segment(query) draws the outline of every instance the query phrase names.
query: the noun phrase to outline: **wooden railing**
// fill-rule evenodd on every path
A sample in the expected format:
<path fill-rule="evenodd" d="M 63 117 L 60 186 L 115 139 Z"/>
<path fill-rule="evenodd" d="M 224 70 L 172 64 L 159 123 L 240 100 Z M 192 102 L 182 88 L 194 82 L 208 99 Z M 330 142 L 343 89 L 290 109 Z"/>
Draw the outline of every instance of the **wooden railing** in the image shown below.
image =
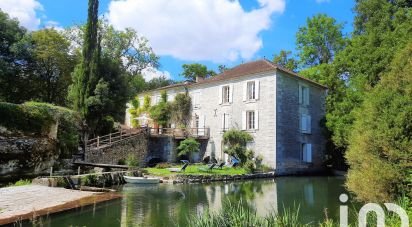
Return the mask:
<path fill-rule="evenodd" d="M 103 146 L 109 146 L 113 144 L 118 143 L 120 142 L 136 136 L 144 132 L 144 129 L 130 129 L 124 130 L 126 129 L 121 129 L 120 131 L 102 136 L 98 136 L 95 138 L 88 140 L 86 147 L 88 149 L 99 148 Z"/>
<path fill-rule="evenodd" d="M 171 136 L 175 138 L 185 138 L 189 137 L 198 138 L 209 138 L 210 136 L 210 129 L 208 128 L 186 128 L 182 129 L 176 128 L 149 128 L 149 132 L 151 136 Z"/>

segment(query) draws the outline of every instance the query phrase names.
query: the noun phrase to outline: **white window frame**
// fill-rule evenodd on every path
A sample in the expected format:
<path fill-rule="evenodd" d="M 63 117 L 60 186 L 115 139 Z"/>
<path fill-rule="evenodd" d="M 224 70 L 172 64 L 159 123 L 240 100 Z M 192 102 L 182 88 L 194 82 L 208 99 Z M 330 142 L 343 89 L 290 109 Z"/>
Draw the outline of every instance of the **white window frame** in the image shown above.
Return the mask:
<path fill-rule="evenodd" d="M 230 129 L 230 124 L 231 118 L 230 114 L 225 113 L 223 114 L 222 115 L 222 123 L 221 121 L 222 132 L 226 131 Z"/>
<path fill-rule="evenodd" d="M 312 158 L 313 160 L 312 144 L 308 143 L 302 143 L 301 146 L 302 161 L 305 163 L 313 163 L 313 162 Z"/>
<path fill-rule="evenodd" d="M 304 106 L 308 106 L 310 103 L 310 91 L 309 86 L 301 84 L 299 86 L 299 104 L 303 105 Z"/>
<path fill-rule="evenodd" d="M 246 82 L 247 92 L 247 100 L 256 100 L 256 82 L 254 81 L 248 81 Z"/>
<path fill-rule="evenodd" d="M 230 87 L 229 85 L 226 85 L 222 86 L 222 103 L 225 104 L 229 104 L 230 102 L 230 96 L 231 94 Z"/>

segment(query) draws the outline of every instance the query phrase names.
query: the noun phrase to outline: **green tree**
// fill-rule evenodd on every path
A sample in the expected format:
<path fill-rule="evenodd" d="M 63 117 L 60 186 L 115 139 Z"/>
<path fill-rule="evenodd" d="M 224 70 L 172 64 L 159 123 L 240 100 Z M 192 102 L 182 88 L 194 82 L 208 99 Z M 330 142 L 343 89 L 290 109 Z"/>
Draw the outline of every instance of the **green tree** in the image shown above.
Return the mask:
<path fill-rule="evenodd" d="M 281 50 L 279 53 L 274 55 L 273 60 L 274 63 L 292 71 L 295 72 L 297 71 L 298 63 L 299 62 L 295 59 L 290 57 L 290 56 L 292 52 L 291 51 Z"/>
<path fill-rule="evenodd" d="M 30 74 L 27 74 L 31 60 L 30 51 L 19 44 L 26 34 L 26 30 L 20 26 L 17 20 L 10 18 L 8 14 L 3 12 L 0 9 L 0 82 L 1 86 L 0 93 L 0 101 L 4 101 L 16 103 L 21 103 L 27 100 L 32 93 L 31 91 L 31 87 L 26 85 L 31 83 Z"/>
<path fill-rule="evenodd" d="M 253 137 L 248 133 L 247 132 L 234 129 L 230 129 L 223 134 L 223 143 L 225 146 L 224 152 L 230 155 L 240 159 L 241 163 L 241 165 L 243 165 L 248 162 L 247 161 L 252 159 L 254 155 L 253 152 L 247 150 L 246 146 L 248 142 L 252 142 L 253 141 Z"/>
<path fill-rule="evenodd" d="M 32 44 L 31 49 L 34 60 L 34 69 L 33 73 L 36 80 L 37 84 L 31 84 L 31 86 L 36 86 L 37 90 L 33 96 L 38 96 L 40 101 L 57 104 L 62 106 L 66 106 L 66 98 L 69 86 L 71 82 L 71 73 L 75 64 L 73 57 L 69 53 L 69 48 L 70 44 L 67 39 L 54 29 L 43 29 L 32 33 L 31 36 Z"/>
<path fill-rule="evenodd" d="M 84 39 L 82 50 L 82 55 L 81 62 L 77 65 L 75 70 L 73 73 L 73 83 L 70 88 L 69 97 L 73 104 L 74 109 L 80 113 L 87 120 L 89 120 L 89 112 L 86 101 L 88 97 L 92 96 L 99 78 L 98 73 L 100 57 L 100 49 L 98 33 L 98 0 L 89 0 L 88 7 L 88 17 L 85 32 L 83 37 Z"/>
<path fill-rule="evenodd" d="M 144 90 L 152 90 L 163 87 L 174 84 L 174 81 L 165 77 L 166 76 L 162 76 L 151 79 L 150 81 L 146 82 Z"/>
<path fill-rule="evenodd" d="M 331 63 L 333 60 L 335 55 L 344 48 L 346 42 L 342 32 L 343 24 L 337 23 L 335 19 L 330 17 L 325 14 L 319 14 L 307 19 L 306 26 L 300 27 L 296 35 L 297 48 L 299 52 L 298 54 L 302 65 L 308 67 L 326 63 Z"/>
<path fill-rule="evenodd" d="M 198 142 L 193 138 L 187 138 L 181 142 L 177 148 L 178 152 L 178 156 L 186 155 L 190 155 L 190 154 L 195 152 L 199 152 L 200 148 L 200 143 Z"/>
<path fill-rule="evenodd" d="M 360 109 L 356 110 L 356 118 L 350 138 L 349 148 L 346 157 L 350 166 L 347 182 L 349 189 L 355 192 L 358 197 L 363 200 L 384 202 L 391 201 L 398 196 L 405 194 L 411 198 L 412 196 L 412 190 L 410 186 L 412 179 L 411 165 L 412 161 L 412 53 L 412 41 L 406 48 L 398 53 L 390 67 L 389 72 L 384 74 L 381 80 L 377 85 L 366 97 Z"/>
<path fill-rule="evenodd" d="M 159 103 L 151 108 L 150 110 L 150 114 L 151 118 L 155 121 L 160 125 L 164 127 L 166 126 L 169 121 L 171 117 L 171 111 L 169 103 L 167 101 L 167 93 L 166 91 L 162 91 L 161 94 L 161 99 Z"/>
<path fill-rule="evenodd" d="M 177 124 L 178 127 L 182 127 L 184 128 L 188 126 L 191 119 L 191 108 L 192 103 L 191 98 L 188 93 L 188 92 L 184 93 L 180 93 L 175 96 L 175 99 L 171 105 L 172 113 L 172 117 L 173 121 Z"/>
<path fill-rule="evenodd" d="M 183 64 L 182 66 L 183 70 L 182 74 L 185 78 L 189 80 L 194 81 L 196 80 L 196 77 L 205 78 L 207 78 L 216 75 L 216 73 L 212 70 L 208 70 L 206 66 L 198 63 L 195 63 L 191 64 Z"/>

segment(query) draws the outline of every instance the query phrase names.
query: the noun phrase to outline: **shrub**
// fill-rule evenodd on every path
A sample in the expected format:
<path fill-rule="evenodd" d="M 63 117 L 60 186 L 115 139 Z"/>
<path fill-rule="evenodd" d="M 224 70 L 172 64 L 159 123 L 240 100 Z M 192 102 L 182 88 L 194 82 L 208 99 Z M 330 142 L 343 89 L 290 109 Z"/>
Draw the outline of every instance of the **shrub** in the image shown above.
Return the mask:
<path fill-rule="evenodd" d="M 139 161 L 135 155 L 136 154 L 128 154 L 128 155 L 125 162 L 126 162 L 126 165 L 130 167 L 138 167 L 139 165 Z"/>
<path fill-rule="evenodd" d="M 184 140 L 183 140 L 177 148 L 178 152 L 179 150 L 178 156 L 180 156 L 188 154 L 199 151 L 200 143 L 198 142 L 193 138 L 188 138 Z"/>
<path fill-rule="evenodd" d="M 163 91 L 161 94 L 162 97 L 160 102 L 156 105 L 150 108 L 150 115 L 154 121 L 158 123 L 159 125 L 166 126 L 169 121 L 171 117 L 171 110 L 170 106 L 167 102 L 167 95 L 166 91 Z"/>
<path fill-rule="evenodd" d="M 180 127 L 185 128 L 189 123 L 191 119 L 191 99 L 188 93 L 187 92 L 185 93 L 180 93 L 175 96 L 175 100 L 174 101 L 171 105 L 172 113 L 172 118 L 176 124 Z"/>
<path fill-rule="evenodd" d="M 247 132 L 234 129 L 230 129 L 223 134 L 223 142 L 226 147 L 224 150 L 224 152 L 231 156 L 233 156 L 239 158 L 241 162 L 241 165 L 245 164 L 247 160 L 253 159 L 253 152 L 249 150 L 246 149 L 246 147 L 247 143 L 253 141 L 253 137 L 248 133 Z"/>
<path fill-rule="evenodd" d="M 31 180 L 27 179 L 21 179 L 19 180 L 13 184 L 14 183 L 10 183 L 8 186 L 10 187 L 11 186 L 20 186 L 29 185 L 33 182 Z"/>

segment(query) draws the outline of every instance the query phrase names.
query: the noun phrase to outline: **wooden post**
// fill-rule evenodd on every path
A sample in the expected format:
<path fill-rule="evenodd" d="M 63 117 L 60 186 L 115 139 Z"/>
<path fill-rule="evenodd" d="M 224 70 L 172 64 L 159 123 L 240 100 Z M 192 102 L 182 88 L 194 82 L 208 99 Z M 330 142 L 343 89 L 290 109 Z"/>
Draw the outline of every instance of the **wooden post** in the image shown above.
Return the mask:
<path fill-rule="evenodd" d="M 120 129 L 120 141 L 122 138 L 122 129 Z"/>
<path fill-rule="evenodd" d="M 80 175 L 81 168 L 79 164 L 78 169 L 78 175 Z"/>
<path fill-rule="evenodd" d="M 52 177 L 53 173 L 53 167 L 51 167 L 50 170 L 50 177 Z"/>
<path fill-rule="evenodd" d="M 111 146 L 111 132 L 109 135 L 109 143 Z"/>
<path fill-rule="evenodd" d="M 99 147 L 100 140 L 98 135 L 97 140 L 97 147 Z"/>

